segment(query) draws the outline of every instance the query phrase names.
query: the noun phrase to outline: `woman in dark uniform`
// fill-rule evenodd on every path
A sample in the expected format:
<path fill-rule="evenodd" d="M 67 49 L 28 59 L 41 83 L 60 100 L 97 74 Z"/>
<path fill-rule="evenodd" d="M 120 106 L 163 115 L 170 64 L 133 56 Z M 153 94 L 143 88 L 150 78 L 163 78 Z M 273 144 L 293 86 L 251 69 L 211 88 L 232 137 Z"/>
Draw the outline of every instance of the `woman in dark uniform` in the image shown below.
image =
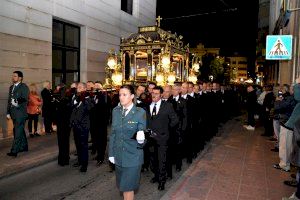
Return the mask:
<path fill-rule="evenodd" d="M 112 126 L 109 143 L 109 159 L 111 163 L 115 164 L 116 177 L 117 187 L 123 194 L 124 199 L 129 200 L 134 200 L 134 190 L 138 189 L 139 185 L 141 169 L 144 160 L 143 155 L 143 150 L 142 148 L 144 143 L 145 137 L 143 130 L 147 129 L 146 128 L 146 114 L 144 109 L 136 107 L 133 102 L 134 96 L 134 88 L 130 85 L 122 85 L 119 92 L 120 105 L 114 108 L 112 114 Z"/>

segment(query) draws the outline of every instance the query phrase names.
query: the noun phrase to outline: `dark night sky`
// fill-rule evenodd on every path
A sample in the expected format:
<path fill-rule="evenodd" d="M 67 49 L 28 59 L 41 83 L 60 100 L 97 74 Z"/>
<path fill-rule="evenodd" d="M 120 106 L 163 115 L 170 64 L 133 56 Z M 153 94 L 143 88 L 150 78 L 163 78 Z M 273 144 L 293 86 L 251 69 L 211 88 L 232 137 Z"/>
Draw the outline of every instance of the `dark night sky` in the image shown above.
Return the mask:
<path fill-rule="evenodd" d="M 221 47 L 221 55 L 229 56 L 236 52 L 237 52 L 241 55 L 247 56 L 250 62 L 254 60 L 255 56 L 255 49 L 257 33 L 257 28 L 258 0 L 176 0 L 157 0 L 157 16 L 160 15 L 163 19 L 161 23 L 161 27 L 166 30 L 170 30 L 171 32 L 183 35 L 185 43 L 190 43 L 190 47 L 195 47 L 199 42 L 203 43 L 206 47 Z M 188 15 L 198 14 L 200 13 L 212 13 L 193 17 L 176 19 L 166 19 Z M 237 10 L 232 12 L 226 12 L 223 10 L 237 8 Z M 215 10 L 217 14 L 212 14 Z"/>

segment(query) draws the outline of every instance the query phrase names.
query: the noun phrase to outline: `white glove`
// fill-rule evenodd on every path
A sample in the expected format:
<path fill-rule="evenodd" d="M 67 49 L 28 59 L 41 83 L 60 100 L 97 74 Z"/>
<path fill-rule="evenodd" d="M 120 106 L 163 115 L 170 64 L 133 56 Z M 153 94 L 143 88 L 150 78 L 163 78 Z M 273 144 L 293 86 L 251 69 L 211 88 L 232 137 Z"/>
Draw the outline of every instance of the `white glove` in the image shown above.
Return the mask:
<path fill-rule="evenodd" d="M 11 99 L 11 104 L 16 107 L 18 107 L 18 103 L 14 100 L 16 99 Z"/>
<path fill-rule="evenodd" d="M 145 137 L 144 131 L 138 131 L 136 137 L 137 142 L 140 144 L 144 143 Z"/>
<path fill-rule="evenodd" d="M 11 118 L 10 114 L 7 114 L 6 118 L 7 116 L 7 119 L 11 119 Z"/>
<path fill-rule="evenodd" d="M 115 164 L 115 162 L 114 157 L 109 157 L 109 161 L 113 164 Z"/>

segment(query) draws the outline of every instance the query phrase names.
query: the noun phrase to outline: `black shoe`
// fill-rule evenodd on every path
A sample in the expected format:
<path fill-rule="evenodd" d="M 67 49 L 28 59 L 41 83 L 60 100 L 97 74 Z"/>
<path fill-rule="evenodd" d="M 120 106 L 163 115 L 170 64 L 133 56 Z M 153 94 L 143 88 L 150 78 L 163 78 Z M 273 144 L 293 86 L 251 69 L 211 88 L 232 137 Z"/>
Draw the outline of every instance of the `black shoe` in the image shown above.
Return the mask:
<path fill-rule="evenodd" d="M 180 172 L 181 171 L 181 167 L 179 167 L 175 169 L 177 170 L 175 171 Z"/>
<path fill-rule="evenodd" d="M 34 134 L 30 133 L 29 135 L 32 139 L 34 136 Z"/>
<path fill-rule="evenodd" d="M 99 165 L 103 164 L 103 160 L 99 160 L 99 162 L 98 160 L 96 166 L 101 166 Z"/>
<path fill-rule="evenodd" d="M 279 152 L 279 149 L 278 148 L 274 148 L 270 150 L 274 152 Z"/>
<path fill-rule="evenodd" d="M 74 167 L 78 167 L 82 165 L 78 162 L 74 163 L 72 166 Z"/>
<path fill-rule="evenodd" d="M 69 165 L 69 162 L 58 162 L 58 165 L 63 166 Z"/>
<path fill-rule="evenodd" d="M 158 182 L 157 178 L 153 177 L 150 181 L 151 183 L 155 183 Z"/>
<path fill-rule="evenodd" d="M 283 182 L 285 183 L 283 184 L 293 187 L 297 187 L 297 183 L 298 184 L 296 180 L 290 180 L 292 181 L 287 180 Z"/>
<path fill-rule="evenodd" d="M 268 140 L 271 141 L 277 141 L 277 139 L 273 137 L 272 137 Z"/>
<path fill-rule="evenodd" d="M 16 157 L 17 157 L 17 153 L 10 152 L 6 154 L 9 156 Z"/>
<path fill-rule="evenodd" d="M 81 166 L 80 171 L 81 172 L 87 172 L 87 166 Z"/>
<path fill-rule="evenodd" d="M 91 153 L 91 155 L 95 155 L 96 154 L 96 150 L 92 150 Z"/>
<path fill-rule="evenodd" d="M 34 136 L 42 136 L 36 132 L 35 131 Z"/>
<path fill-rule="evenodd" d="M 291 174 L 291 176 L 290 174 L 291 178 L 296 179 L 296 174 Z"/>
<path fill-rule="evenodd" d="M 165 183 L 159 183 L 158 190 L 162 191 L 163 190 L 165 189 Z"/>

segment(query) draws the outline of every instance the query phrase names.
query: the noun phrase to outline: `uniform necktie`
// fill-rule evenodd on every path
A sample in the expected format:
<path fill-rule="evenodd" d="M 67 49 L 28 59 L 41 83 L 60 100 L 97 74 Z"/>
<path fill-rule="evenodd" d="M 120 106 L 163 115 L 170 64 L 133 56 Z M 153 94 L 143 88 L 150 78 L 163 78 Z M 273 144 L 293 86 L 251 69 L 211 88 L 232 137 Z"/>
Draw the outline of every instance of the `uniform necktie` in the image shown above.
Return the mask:
<path fill-rule="evenodd" d="M 156 114 L 156 105 L 155 103 L 152 111 L 152 116 L 155 116 Z"/>
<path fill-rule="evenodd" d="M 126 115 L 126 111 L 129 109 L 124 108 L 122 112 L 122 117 L 123 119 Z"/>

